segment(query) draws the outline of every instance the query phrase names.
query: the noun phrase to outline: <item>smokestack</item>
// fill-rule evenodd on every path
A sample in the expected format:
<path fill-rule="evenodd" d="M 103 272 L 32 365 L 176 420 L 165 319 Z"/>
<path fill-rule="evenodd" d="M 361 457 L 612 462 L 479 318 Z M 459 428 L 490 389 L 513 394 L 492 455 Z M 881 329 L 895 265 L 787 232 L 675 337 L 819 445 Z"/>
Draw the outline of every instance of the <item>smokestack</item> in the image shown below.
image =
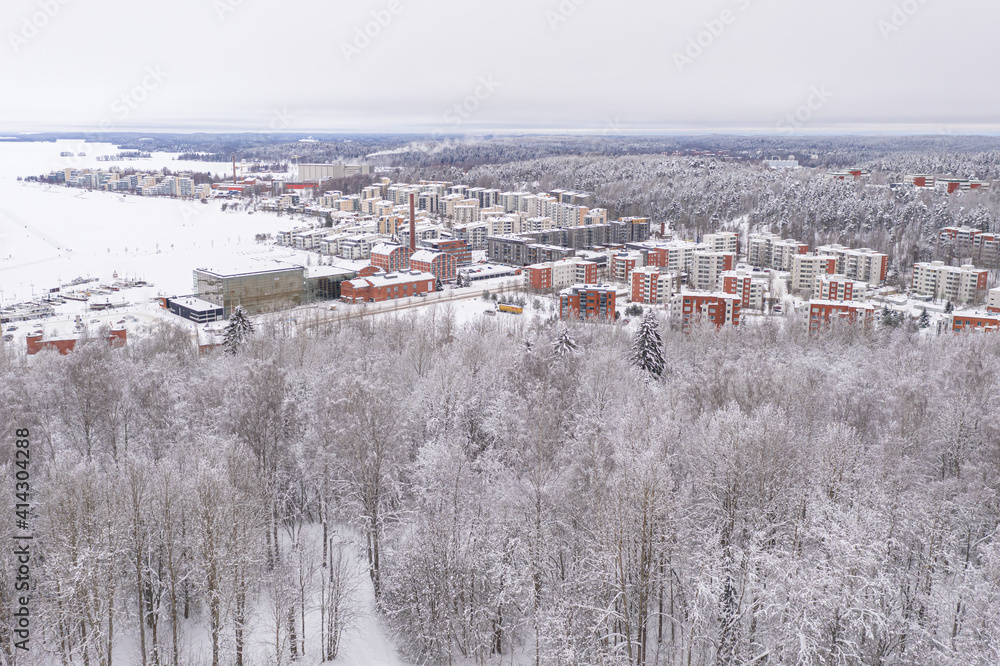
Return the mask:
<path fill-rule="evenodd" d="M 415 194 L 411 192 L 409 195 L 410 221 L 410 234 L 409 243 L 411 255 L 416 252 L 415 206 Z"/>
<path fill-rule="evenodd" d="M 233 154 L 233 184 L 236 185 L 237 181 L 236 169 L 236 165 L 235 154 Z"/>

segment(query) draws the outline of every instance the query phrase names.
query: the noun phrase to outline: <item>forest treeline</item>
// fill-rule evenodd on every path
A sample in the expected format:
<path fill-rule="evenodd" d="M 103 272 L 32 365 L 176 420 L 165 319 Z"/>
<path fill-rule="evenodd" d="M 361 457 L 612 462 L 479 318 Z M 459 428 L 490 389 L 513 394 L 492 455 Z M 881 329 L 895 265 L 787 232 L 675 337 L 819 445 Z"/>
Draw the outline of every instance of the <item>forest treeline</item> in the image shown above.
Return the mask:
<path fill-rule="evenodd" d="M 34 544 L 33 651 L 17 664 L 108 664 L 109 651 L 133 665 L 288 663 L 335 655 L 363 600 L 373 598 L 389 634 L 413 664 L 509 663 L 703 666 L 756 664 L 989 666 L 1000 663 L 1000 505 L 1000 339 L 993 335 L 924 337 L 902 330 L 841 328 L 810 337 L 803 322 L 765 323 L 724 331 L 697 328 L 688 336 L 661 325 L 666 368 L 656 380 L 630 365 L 631 336 L 624 327 L 576 324 L 565 335 L 542 321 L 512 318 L 459 324 L 448 307 L 420 316 L 356 320 L 311 336 L 286 337 L 268 325 L 237 355 L 197 355 L 185 333 L 168 327 L 121 350 L 84 340 L 70 356 L 0 357 L 0 421 L 8 443 L 16 427 L 31 429 Z M 9 661 L 14 564 L 11 548 L 0 549 L 0 639 Z M 13 446 L 0 447 L 3 514 L 13 515 Z M 349 571 L 347 554 L 365 563 L 361 578 Z M 10 544 L 13 522 L 2 520 L 0 541 Z M 189 647 L 196 636 L 203 639 L 200 657 Z"/>

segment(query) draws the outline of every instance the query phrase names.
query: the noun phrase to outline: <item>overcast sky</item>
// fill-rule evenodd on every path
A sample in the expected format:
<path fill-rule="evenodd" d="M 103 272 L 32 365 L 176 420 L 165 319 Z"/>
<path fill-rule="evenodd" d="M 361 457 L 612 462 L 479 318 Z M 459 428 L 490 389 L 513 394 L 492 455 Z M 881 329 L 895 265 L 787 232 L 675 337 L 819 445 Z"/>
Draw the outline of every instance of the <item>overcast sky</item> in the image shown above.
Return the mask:
<path fill-rule="evenodd" d="M 158 129 L 281 131 L 459 132 L 504 129 L 612 132 L 671 131 L 914 131 L 936 133 L 1000 130 L 1000 89 L 995 82 L 1000 4 L 994 0 L 702 0 L 252 0 L 3 0 L 0 16 L 0 131 L 82 129 L 124 131 Z"/>

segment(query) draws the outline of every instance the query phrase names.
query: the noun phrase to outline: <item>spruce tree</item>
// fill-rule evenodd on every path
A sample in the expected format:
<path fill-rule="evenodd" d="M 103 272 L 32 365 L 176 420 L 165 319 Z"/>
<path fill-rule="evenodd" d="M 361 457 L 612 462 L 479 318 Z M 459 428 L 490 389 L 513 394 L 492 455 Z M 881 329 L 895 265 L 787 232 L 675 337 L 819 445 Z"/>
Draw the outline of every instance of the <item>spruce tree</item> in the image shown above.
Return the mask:
<path fill-rule="evenodd" d="M 654 377 L 661 377 L 665 369 L 665 360 L 662 348 L 662 337 L 658 329 L 659 324 L 657 314 L 651 310 L 644 317 L 635 338 L 631 360 L 632 364 Z"/>
<path fill-rule="evenodd" d="M 435 289 L 436 292 L 440 292 L 444 290 L 442 282 L 439 276 L 436 280 Z"/>
<path fill-rule="evenodd" d="M 254 325 L 241 306 L 237 306 L 230 317 L 229 323 L 225 330 L 223 346 L 226 354 L 236 355 L 244 344 L 250 339 L 254 332 Z"/>
<path fill-rule="evenodd" d="M 553 353 L 557 356 L 561 357 L 572 353 L 576 350 L 577 346 L 575 342 L 570 336 L 567 328 L 563 328 L 555 339 L 552 344 Z"/>
<path fill-rule="evenodd" d="M 924 329 L 928 328 L 930 325 L 930 317 L 926 308 L 923 308 L 921 313 L 918 319 L 918 324 L 919 328 Z"/>
<path fill-rule="evenodd" d="M 947 314 L 951 314 L 954 310 L 954 304 L 949 300 L 946 304 L 944 312 Z"/>

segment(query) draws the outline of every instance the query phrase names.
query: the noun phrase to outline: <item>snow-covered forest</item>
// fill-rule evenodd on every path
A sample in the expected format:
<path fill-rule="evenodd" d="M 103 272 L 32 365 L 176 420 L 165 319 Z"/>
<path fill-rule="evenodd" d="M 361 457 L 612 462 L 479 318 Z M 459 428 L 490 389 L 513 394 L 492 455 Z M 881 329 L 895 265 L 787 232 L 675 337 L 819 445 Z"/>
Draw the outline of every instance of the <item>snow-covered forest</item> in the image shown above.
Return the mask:
<path fill-rule="evenodd" d="M 118 664 L 316 664 L 348 637 L 364 603 L 373 604 L 387 634 L 411 664 L 631 664 L 988 665 L 1000 663 L 1000 406 L 1000 339 L 993 335 L 920 337 L 902 330 L 841 328 L 810 338 L 803 321 L 678 333 L 661 324 L 663 373 L 636 368 L 633 336 L 624 327 L 578 324 L 562 331 L 524 320 L 478 321 L 460 326 L 445 308 L 419 316 L 355 320 L 316 335 L 288 338 L 266 324 L 236 353 L 198 356 L 185 335 L 168 327 L 121 350 L 83 341 L 71 356 L 0 357 L 0 425 L 31 430 L 34 541 L 33 652 L 17 664 L 107 664 L 111 649 Z M 9 548 L 0 550 L 0 616 L 11 617 L 13 564 Z M 3 512 L 13 514 L 12 448 L 0 447 Z M 353 557 L 365 564 L 360 578 L 344 564 Z M 10 543 L 11 521 L 0 521 L 0 540 Z M 0 641 L 9 661 L 10 635 Z"/>

